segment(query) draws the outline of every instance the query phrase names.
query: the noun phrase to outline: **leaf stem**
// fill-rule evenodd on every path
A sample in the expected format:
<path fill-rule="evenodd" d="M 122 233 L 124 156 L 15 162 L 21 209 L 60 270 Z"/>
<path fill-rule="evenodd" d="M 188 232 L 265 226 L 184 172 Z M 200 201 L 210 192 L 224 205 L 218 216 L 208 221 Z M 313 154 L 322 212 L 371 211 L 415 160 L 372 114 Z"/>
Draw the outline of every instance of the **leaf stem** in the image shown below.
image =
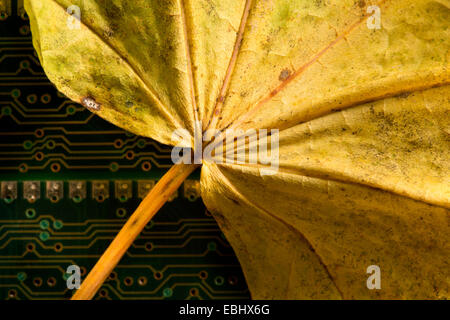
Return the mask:
<path fill-rule="evenodd" d="M 136 238 L 147 224 L 158 211 L 167 201 L 173 192 L 175 192 L 183 182 L 198 166 L 194 164 L 176 164 L 163 176 L 145 198 L 127 222 L 101 257 L 72 298 L 72 300 L 87 300 L 92 299 L 95 294 L 109 275 Z"/>

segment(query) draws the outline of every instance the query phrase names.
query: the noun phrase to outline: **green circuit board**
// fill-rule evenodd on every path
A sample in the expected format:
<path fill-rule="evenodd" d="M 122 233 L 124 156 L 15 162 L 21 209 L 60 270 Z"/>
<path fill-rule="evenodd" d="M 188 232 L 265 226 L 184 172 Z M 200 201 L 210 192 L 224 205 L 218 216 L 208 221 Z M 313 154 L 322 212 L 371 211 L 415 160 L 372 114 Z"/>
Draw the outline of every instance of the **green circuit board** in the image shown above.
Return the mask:
<path fill-rule="evenodd" d="M 94 115 L 82 106 L 72 102 L 58 92 L 44 74 L 32 45 L 28 19 L 21 0 L 0 0 L 0 175 L 1 189 L 0 212 L 0 299 L 65 299 L 71 297 L 73 291 L 67 288 L 67 266 L 79 265 L 82 277 L 90 270 L 142 199 L 171 165 L 170 149 L 154 141 L 125 132 Z M 95 299 L 226 299 L 250 298 L 241 269 L 233 251 L 199 197 L 198 171 L 178 191 L 149 224 L 132 246 L 96 295 Z"/>

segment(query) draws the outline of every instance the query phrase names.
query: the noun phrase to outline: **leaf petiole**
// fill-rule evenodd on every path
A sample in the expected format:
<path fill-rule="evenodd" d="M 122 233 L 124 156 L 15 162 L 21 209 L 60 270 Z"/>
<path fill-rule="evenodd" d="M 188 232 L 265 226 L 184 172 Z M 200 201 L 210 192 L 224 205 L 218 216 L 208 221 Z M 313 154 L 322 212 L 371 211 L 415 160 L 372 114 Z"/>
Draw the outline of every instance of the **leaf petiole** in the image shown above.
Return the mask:
<path fill-rule="evenodd" d="M 147 224 L 164 204 L 165 204 L 174 191 L 175 192 L 183 182 L 199 165 L 193 164 L 176 164 L 161 178 L 155 186 L 144 199 L 136 210 L 126 223 L 83 282 L 72 298 L 72 300 L 88 300 L 92 298 L 115 267 L 136 238 Z"/>

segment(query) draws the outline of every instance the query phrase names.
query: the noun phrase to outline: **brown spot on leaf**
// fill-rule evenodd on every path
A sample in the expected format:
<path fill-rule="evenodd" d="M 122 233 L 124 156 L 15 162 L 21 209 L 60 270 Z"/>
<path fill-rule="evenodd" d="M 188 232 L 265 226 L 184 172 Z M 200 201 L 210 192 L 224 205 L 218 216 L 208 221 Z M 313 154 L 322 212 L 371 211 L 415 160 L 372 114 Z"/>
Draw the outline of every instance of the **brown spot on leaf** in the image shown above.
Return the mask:
<path fill-rule="evenodd" d="M 131 227 L 134 227 L 137 223 L 139 219 L 140 218 L 135 218 L 137 219 L 132 220 L 131 225 Z"/>
<path fill-rule="evenodd" d="M 240 202 L 237 200 L 227 195 L 225 195 L 226 198 L 231 201 L 235 204 L 239 206 L 241 206 Z"/>
<path fill-rule="evenodd" d="M 285 69 L 280 73 L 279 78 L 280 81 L 284 81 L 288 79 L 291 73 L 290 70 L 286 69 Z"/>
<path fill-rule="evenodd" d="M 408 98 L 411 94 L 411 92 L 406 92 L 399 94 L 398 97 L 401 98 L 405 99 Z"/>

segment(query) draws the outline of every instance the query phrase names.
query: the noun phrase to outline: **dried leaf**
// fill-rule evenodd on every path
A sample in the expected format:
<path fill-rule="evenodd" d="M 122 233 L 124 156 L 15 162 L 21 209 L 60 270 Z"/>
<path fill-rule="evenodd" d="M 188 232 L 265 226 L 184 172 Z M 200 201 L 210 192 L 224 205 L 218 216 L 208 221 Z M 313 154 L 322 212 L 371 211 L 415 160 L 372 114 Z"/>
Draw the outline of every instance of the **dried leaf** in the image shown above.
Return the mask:
<path fill-rule="evenodd" d="M 446 0 L 316 0 L 167 0 L 106 1 L 96 0 L 25 0 L 31 20 L 34 44 L 46 73 L 58 89 L 75 101 L 83 102 L 94 112 L 122 128 L 173 145 L 171 137 L 174 130 L 184 127 L 195 141 L 197 120 L 204 129 L 279 129 L 279 167 L 275 175 L 265 175 L 268 166 L 261 163 L 222 163 L 218 157 L 203 161 L 201 184 L 203 199 L 216 218 L 240 260 L 253 298 L 320 299 L 415 298 L 450 298 L 450 67 L 450 2 Z M 369 290 L 366 284 L 370 264 L 381 268 L 381 290 Z M 67 28 L 67 6 L 76 5 L 82 9 L 80 29 Z M 261 145 L 261 140 L 234 147 L 245 149 L 250 154 Z M 377 9 L 380 14 L 380 28 L 371 28 Z"/>

